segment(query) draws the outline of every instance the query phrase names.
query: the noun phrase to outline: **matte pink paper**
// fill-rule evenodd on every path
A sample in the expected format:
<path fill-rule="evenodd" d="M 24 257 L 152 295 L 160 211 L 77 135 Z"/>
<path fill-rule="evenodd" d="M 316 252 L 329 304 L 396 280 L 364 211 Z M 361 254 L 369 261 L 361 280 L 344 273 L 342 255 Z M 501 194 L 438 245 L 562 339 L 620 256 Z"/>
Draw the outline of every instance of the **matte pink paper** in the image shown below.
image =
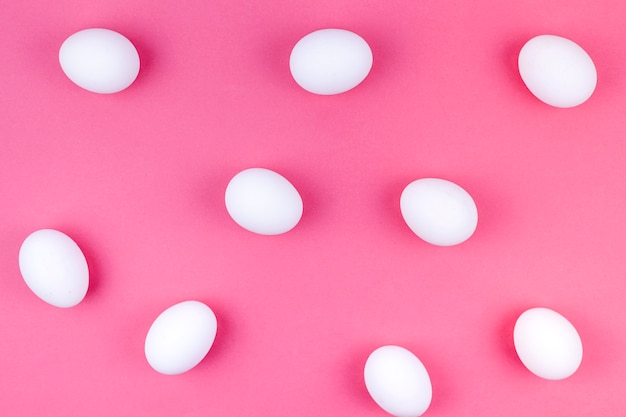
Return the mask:
<path fill-rule="evenodd" d="M 6 1 L 0 8 L 1 29 L 0 102 L 0 416 L 232 416 L 386 416 L 364 389 L 363 367 L 368 354 L 380 345 L 399 344 L 413 351 L 429 370 L 434 398 L 426 416 L 616 416 L 624 413 L 626 365 L 626 262 L 626 147 L 624 143 L 626 96 L 626 4 L 622 0 L 417 1 L 332 0 L 306 1 L 38 1 Z M 517 73 L 517 52 L 528 39 L 543 32 L 567 37 L 586 49 L 598 68 L 598 88 L 587 103 L 572 109 L 551 108 L 532 96 Z M 302 90 L 289 75 L 290 49 L 303 35 L 326 26 L 353 30 L 369 42 L 375 58 L 371 73 L 359 87 L 338 96 L 317 96 Z M 40 228 L 55 228 L 71 236 L 84 251 L 91 269 L 91 286 L 83 303 L 67 311 L 49 306 L 32 294 L 21 278 L 16 259 L 25 236 Z M 135 43 L 143 64 L 133 86 L 117 95 L 99 95 L 82 90 L 65 77 L 58 64 L 58 49 L 66 36 L 90 26 L 117 30 Z M 474 236 L 460 246 L 445 248 L 428 245 L 412 233 L 400 217 L 399 197 L 406 184 L 420 177 L 442 177 L 463 186 L 477 202 L 480 223 Z M 256 236 L 233 223 L 224 207 L 224 190 L 230 178 L 242 169 L 259 166 L 274 170 L 289 179 L 304 197 L 304 215 L 298 227 L 281 236 Z M 210 305 L 219 320 L 215 344 L 203 362 L 188 373 L 173 377 L 155 373 L 144 358 L 143 343 L 151 323 L 165 308 L 191 298 Z M 585 349 L 579 372 L 564 381 L 543 381 L 524 368 L 513 349 L 512 328 L 519 313 L 535 305 L 551 308 L 565 316 L 579 331 Z"/>

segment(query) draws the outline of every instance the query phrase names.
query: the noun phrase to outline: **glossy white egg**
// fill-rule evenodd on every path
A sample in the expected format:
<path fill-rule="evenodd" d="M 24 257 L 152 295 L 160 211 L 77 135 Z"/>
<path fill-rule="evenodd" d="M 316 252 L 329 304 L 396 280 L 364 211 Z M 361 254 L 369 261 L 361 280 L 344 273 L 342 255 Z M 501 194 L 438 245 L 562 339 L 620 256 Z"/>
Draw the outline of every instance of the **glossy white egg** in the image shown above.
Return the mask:
<path fill-rule="evenodd" d="M 75 306 L 83 300 L 87 292 L 89 284 L 89 272 L 87 262 L 83 253 L 75 242 L 68 236 L 60 231 L 49 229 L 43 229 L 30 234 L 22 243 L 19 253 L 19 268 L 24 281 L 34 294 L 44 301 L 54 306 L 64 308 Z"/>
<path fill-rule="evenodd" d="M 596 88 L 597 78 L 596 68 L 591 58 L 584 49 L 571 40 L 556 35 L 541 35 L 533 38 L 526 43 L 520 51 L 518 61 L 519 71 L 522 79 L 528 88 L 538 99 L 552 106 L 563 108 L 573 107 L 581 104 L 589 98 Z"/>
<path fill-rule="evenodd" d="M 59 61 L 62 69 L 69 79 L 77 85 L 91 92 L 106 94 L 116 93 L 125 89 L 133 83 L 138 75 L 140 67 L 140 61 L 138 53 L 131 41 L 119 33 L 111 30 L 100 28 L 90 28 L 74 33 L 63 42 L 59 52 Z"/>
<path fill-rule="evenodd" d="M 364 374 L 365 385 L 373 400 L 385 411 L 397 417 L 416 417 L 421 415 L 429 408 L 432 398 L 432 387 L 430 378 L 426 369 L 420 360 L 410 351 L 400 346 L 388 345 L 376 349 L 368 358 L 365 365 Z"/>
<path fill-rule="evenodd" d="M 295 81 L 304 89 L 315 94 L 326 95 L 338 94 L 354 88 L 366 78 L 370 71 L 373 61 L 372 51 L 366 41 L 355 33 L 341 29 L 323 29 L 311 33 L 302 38 L 293 48 L 290 58 L 290 70 Z"/>
<path fill-rule="evenodd" d="M 409 228 L 419 237 L 432 244 L 442 246 L 449 246 L 461 243 L 468 239 L 475 231 L 478 221 L 478 215 L 477 208 L 471 196 L 462 188 L 453 182 L 436 178 L 424 178 L 411 182 L 402 192 L 400 202 L 401 213 Z"/>
<path fill-rule="evenodd" d="M 295 227 L 302 217 L 303 209 L 303 203 L 300 195 L 294 186 L 285 178 L 276 172 L 263 168 L 251 168 L 240 172 L 232 178 L 227 187 L 225 195 L 225 202 L 227 210 L 232 219 L 242 227 L 252 232 L 264 235 L 275 235 L 284 233 Z"/>
<path fill-rule="evenodd" d="M 163 374 L 172 375 L 180 374 L 189 371 L 202 361 L 213 345 L 217 330 L 217 319 L 212 310 L 202 302 L 190 300 L 176 304 L 167 309 L 158 316 L 149 329 L 145 341 L 145 355 L 148 362 L 153 369 Z"/>
<path fill-rule="evenodd" d="M 531 372 L 540 377 L 551 380 L 559 380 L 571 376 L 579 367 L 582 361 L 583 351 L 582 341 L 575 327 L 564 317 L 558 313 L 548 308 L 532 308 L 521 314 L 515 324 L 514 331 L 514 345 L 520 360 Z"/>

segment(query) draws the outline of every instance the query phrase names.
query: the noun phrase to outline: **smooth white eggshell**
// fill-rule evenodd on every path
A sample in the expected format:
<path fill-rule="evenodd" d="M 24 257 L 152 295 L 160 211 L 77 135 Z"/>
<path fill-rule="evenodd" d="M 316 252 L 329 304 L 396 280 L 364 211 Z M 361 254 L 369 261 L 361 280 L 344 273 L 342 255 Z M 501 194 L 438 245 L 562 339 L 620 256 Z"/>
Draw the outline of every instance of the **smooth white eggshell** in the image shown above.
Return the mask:
<path fill-rule="evenodd" d="M 76 243 L 68 236 L 60 231 L 49 229 L 43 229 L 30 234 L 22 243 L 19 253 L 19 267 L 23 278 L 28 287 L 42 300 L 54 306 L 64 308 L 75 306 L 83 300 L 87 292 L 89 284 L 89 272 L 87 262 L 84 255 Z"/>
<path fill-rule="evenodd" d="M 69 79 L 79 86 L 91 92 L 106 94 L 116 93 L 125 89 L 133 83 L 139 73 L 140 61 L 138 53 L 132 42 L 119 33 L 108 29 L 98 28 L 90 28 L 74 33 L 63 42 L 59 52 L 59 61 L 62 69 Z"/>
<path fill-rule="evenodd" d="M 176 304 L 167 309 L 158 316 L 149 329 L 145 341 L 145 356 L 151 367 L 162 374 L 173 375 L 184 373 L 198 365 L 207 354 L 212 346 L 217 332 L 217 322 L 214 312 L 202 302 L 190 300 Z"/>
<path fill-rule="evenodd" d="M 514 331 L 514 344 L 518 355 L 523 364 L 534 374 L 545 379 L 558 380 L 571 376 L 580 366 L 583 354 L 582 341 L 575 327 L 564 317 L 551 309 L 543 308 L 532 308 L 521 314 L 515 324 Z"/>
<path fill-rule="evenodd" d="M 414 181 L 406 186 L 401 195 L 400 206 L 402 215 L 409 228 L 419 237 L 432 244 L 442 246 L 449 246 L 461 243 L 469 238 L 474 232 L 477 226 L 478 218 L 477 208 L 471 196 L 462 188 L 453 182 L 436 178 L 425 178 Z"/>
<path fill-rule="evenodd" d="M 410 351 L 400 346 L 388 345 L 376 349 L 368 358 L 365 365 L 364 373 L 365 385 L 370 395 L 379 406 L 392 415 L 399 417 L 416 417 L 421 415 L 429 408 L 432 398 L 432 386 L 427 370 L 419 359 Z"/>
<path fill-rule="evenodd" d="M 226 208 L 232 219 L 242 227 L 255 233 L 266 235 L 275 235 L 284 233 L 295 227 L 300 220 L 303 212 L 303 202 L 296 188 L 285 178 L 276 172 L 263 168 L 251 168 L 242 171 L 233 177 L 226 188 L 225 199 Z"/>
<path fill-rule="evenodd" d="M 518 61 L 519 71 L 522 79 L 530 91 L 540 100 L 555 107 L 566 108 L 572 107 L 582 104 L 591 96 L 595 89 L 597 81 L 597 74 L 595 66 L 591 58 L 584 49 L 571 40 L 556 35 L 541 35 L 533 38 L 526 43 L 520 51 Z"/>
<path fill-rule="evenodd" d="M 326 95 L 338 94 L 349 90 L 355 87 L 363 81 L 369 73 L 373 62 L 373 57 L 371 49 L 365 40 L 355 33 L 341 29 L 323 29 L 311 33 L 302 38 L 293 48 L 290 58 L 290 70 L 295 81 L 304 89 L 315 94 Z"/>

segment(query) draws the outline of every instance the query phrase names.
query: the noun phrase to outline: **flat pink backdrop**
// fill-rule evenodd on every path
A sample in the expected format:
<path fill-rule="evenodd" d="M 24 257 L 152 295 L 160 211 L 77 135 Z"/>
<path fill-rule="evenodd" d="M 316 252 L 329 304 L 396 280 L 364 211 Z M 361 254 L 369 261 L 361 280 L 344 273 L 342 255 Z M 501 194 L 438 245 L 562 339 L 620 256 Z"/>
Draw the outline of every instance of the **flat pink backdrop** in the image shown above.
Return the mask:
<path fill-rule="evenodd" d="M 430 373 L 435 394 L 427 416 L 618 416 L 626 409 L 625 255 L 626 251 L 626 148 L 624 141 L 626 98 L 626 4 L 623 0 L 413 1 L 336 0 L 240 1 L 61 0 L 52 2 L 25 0 L 1 4 L 0 134 L 0 414 L 6 416 L 386 416 L 367 394 L 361 375 L 369 352 L 384 344 L 404 345 L 420 357 Z M 586 104 L 573 109 L 552 109 L 529 94 L 516 71 L 517 52 L 528 39 L 544 32 L 568 37 L 587 49 L 600 73 L 597 90 Z M 288 60 L 292 46 L 305 34 L 324 27 L 343 27 L 361 35 L 371 44 L 375 62 L 369 77 L 353 91 L 335 96 L 315 96 L 301 89 L 289 75 Z M 56 228 L 73 237 L 86 254 L 93 280 L 85 301 L 73 309 L 55 309 L 34 296 L 21 279 L 16 258 L 23 238 L 39 228 Z M 107 97 L 79 89 L 63 75 L 56 55 L 65 37 L 87 27 L 106 27 L 123 33 L 136 44 L 143 62 L 139 78 L 128 90 Z M 403 187 L 416 178 L 433 176 L 453 180 L 471 192 L 478 206 L 480 220 L 475 236 L 460 246 L 445 248 L 431 246 L 413 235 L 400 217 L 399 197 Z M 150 324 L 163 309 L 186 299 L 199 299 L 214 308 L 220 324 L 214 348 L 198 367 L 181 376 L 164 376 L 152 370 L 144 359 L 143 342 Z M 288 178 L 302 194 L 306 210 L 300 224 L 290 233 L 272 237 L 255 235 L 240 228 L 228 216 L 223 201 L 226 184 L 239 170 L 257 166 L 273 169 Z M 518 360 L 512 345 L 512 325 L 522 310 L 541 305 L 562 313 L 577 327 L 584 343 L 584 360 L 576 375 L 562 381 L 546 381 L 532 375 Z"/>

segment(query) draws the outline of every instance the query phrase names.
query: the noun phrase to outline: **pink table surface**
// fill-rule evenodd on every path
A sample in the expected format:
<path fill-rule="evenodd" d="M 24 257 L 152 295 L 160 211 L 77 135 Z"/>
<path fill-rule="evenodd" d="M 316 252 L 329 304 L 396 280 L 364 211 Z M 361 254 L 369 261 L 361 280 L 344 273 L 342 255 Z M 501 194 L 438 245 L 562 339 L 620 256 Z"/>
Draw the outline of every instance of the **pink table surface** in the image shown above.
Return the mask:
<path fill-rule="evenodd" d="M 24 0 L 0 4 L 1 31 L 0 170 L 0 416 L 386 416 L 367 394 L 362 376 L 365 359 L 378 345 L 404 345 L 421 358 L 431 375 L 434 393 L 428 416 L 618 416 L 626 409 L 625 207 L 626 3 L 622 0 L 415 1 L 295 0 L 280 2 L 110 0 L 86 2 Z M 588 51 L 599 71 L 598 88 L 589 101 L 575 109 L 556 109 L 539 102 L 524 86 L 516 70 L 517 52 L 528 39 L 543 32 L 569 37 Z M 375 62 L 369 77 L 353 91 L 335 96 L 314 96 L 297 86 L 287 69 L 291 47 L 305 34 L 324 27 L 340 27 L 359 33 L 371 44 Z M 34 297 L 21 278 L 16 258 L 22 240 L 39 228 L 55 228 L 72 236 L 84 251 L 91 269 L 91 287 L 84 301 L 73 309 L 57 309 Z M 79 89 L 64 76 L 57 61 L 58 49 L 66 36 L 87 27 L 106 27 L 123 33 L 135 43 L 142 59 L 141 75 L 129 89 L 114 95 L 98 95 Z M 433 176 L 452 180 L 471 192 L 480 211 L 477 233 L 463 245 L 446 248 L 431 246 L 413 235 L 401 218 L 398 199 L 404 186 L 414 179 Z M 223 201 L 226 184 L 239 170 L 255 166 L 270 168 L 286 176 L 300 191 L 306 208 L 301 223 L 290 233 L 272 237 L 255 235 L 240 228 L 228 216 Z M 150 324 L 163 309 L 185 299 L 199 299 L 214 308 L 220 325 L 214 347 L 198 367 L 180 376 L 162 376 L 151 369 L 144 358 L 143 343 Z M 546 381 L 532 375 L 517 358 L 512 343 L 512 325 L 522 310 L 541 305 L 563 313 L 577 328 L 584 343 L 584 359 L 576 375 L 562 381 Z"/>

